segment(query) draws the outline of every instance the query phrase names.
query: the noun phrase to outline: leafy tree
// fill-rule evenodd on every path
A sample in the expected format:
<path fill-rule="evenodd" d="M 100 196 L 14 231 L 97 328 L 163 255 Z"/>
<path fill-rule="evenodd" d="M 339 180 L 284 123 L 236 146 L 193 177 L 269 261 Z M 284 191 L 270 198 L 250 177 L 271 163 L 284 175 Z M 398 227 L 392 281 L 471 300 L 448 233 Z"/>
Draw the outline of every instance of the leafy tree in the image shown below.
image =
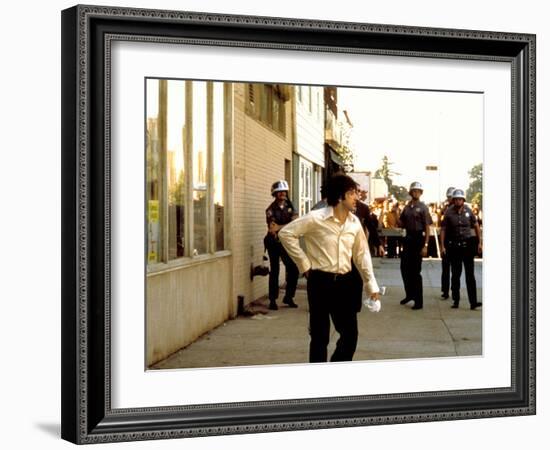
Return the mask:
<path fill-rule="evenodd" d="M 176 181 L 170 188 L 169 193 L 169 204 L 182 205 L 184 204 L 185 195 L 183 190 L 185 178 L 184 177 L 184 172 L 181 170 Z"/>
<path fill-rule="evenodd" d="M 382 178 L 385 182 L 387 186 L 389 193 L 399 201 L 406 201 L 408 197 L 408 191 L 405 187 L 393 184 L 393 177 L 401 175 L 394 171 L 393 171 L 391 167 L 394 163 L 390 161 L 386 154 L 382 159 L 382 165 L 375 173 L 375 178 Z"/>
<path fill-rule="evenodd" d="M 483 197 L 482 192 L 483 182 L 483 167 L 482 163 L 472 166 L 472 169 L 468 172 L 470 179 L 470 183 L 468 188 L 466 191 L 466 201 L 472 203 L 477 203 L 482 209 L 482 203 Z"/>
<path fill-rule="evenodd" d="M 353 172 L 354 170 L 355 155 L 351 148 L 347 145 L 343 145 L 340 151 L 340 155 L 342 159 L 343 165 L 345 172 Z"/>
<path fill-rule="evenodd" d="M 391 167 L 394 163 L 389 161 L 388 155 L 384 155 L 382 159 L 382 167 L 375 172 L 375 178 L 381 178 L 385 181 L 389 191 L 391 191 L 391 187 L 393 186 L 393 182 L 392 177 L 396 175 L 401 175 L 393 171 Z"/>

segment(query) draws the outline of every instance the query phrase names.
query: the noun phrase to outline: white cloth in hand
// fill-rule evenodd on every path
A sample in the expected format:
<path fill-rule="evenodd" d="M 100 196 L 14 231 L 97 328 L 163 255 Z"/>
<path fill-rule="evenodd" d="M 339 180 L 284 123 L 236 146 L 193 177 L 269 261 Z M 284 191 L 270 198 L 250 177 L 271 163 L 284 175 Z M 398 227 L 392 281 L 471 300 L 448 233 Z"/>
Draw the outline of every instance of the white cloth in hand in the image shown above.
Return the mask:
<path fill-rule="evenodd" d="M 378 300 L 373 300 L 370 298 L 366 298 L 363 302 L 365 307 L 367 307 L 370 312 L 379 312 L 381 309 L 381 302 Z"/>

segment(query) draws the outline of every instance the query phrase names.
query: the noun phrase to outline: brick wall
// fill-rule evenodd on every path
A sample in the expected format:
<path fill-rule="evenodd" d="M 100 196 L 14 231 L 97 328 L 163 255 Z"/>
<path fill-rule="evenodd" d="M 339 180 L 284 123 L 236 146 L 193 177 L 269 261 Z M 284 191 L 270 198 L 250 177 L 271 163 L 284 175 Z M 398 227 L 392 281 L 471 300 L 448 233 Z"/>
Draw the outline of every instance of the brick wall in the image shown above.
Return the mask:
<path fill-rule="evenodd" d="M 255 266 L 261 264 L 264 249 L 263 240 L 266 233 L 265 210 L 273 199 L 270 194 L 270 187 L 275 180 L 284 179 L 285 159 L 292 160 L 292 119 L 290 102 L 286 103 L 286 131 L 285 137 L 247 115 L 245 111 L 245 85 L 235 83 L 234 88 L 234 182 L 233 255 L 234 276 L 233 281 L 234 296 L 235 302 L 238 295 L 245 295 L 245 304 L 268 294 L 268 277 L 255 277 L 252 283 L 249 276 L 251 263 Z M 284 270 L 281 270 L 281 281 L 284 280 Z"/>

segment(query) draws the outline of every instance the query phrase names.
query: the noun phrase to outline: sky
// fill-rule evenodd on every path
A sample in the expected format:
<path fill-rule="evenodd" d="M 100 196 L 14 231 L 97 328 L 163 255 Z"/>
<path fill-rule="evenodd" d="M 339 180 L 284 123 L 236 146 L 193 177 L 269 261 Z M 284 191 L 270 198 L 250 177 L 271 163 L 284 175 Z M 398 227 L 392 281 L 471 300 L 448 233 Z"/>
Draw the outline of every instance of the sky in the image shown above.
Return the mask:
<path fill-rule="evenodd" d="M 338 88 L 338 111 L 347 110 L 353 126 L 353 140 L 356 150 L 355 171 L 374 171 L 380 167 L 383 156 L 387 155 L 393 164 L 391 169 L 402 175 L 394 177 L 394 183 L 408 187 L 412 181 L 420 181 L 424 186 L 423 200 L 427 202 L 444 199 L 446 190 L 450 186 L 467 189 L 469 184 L 468 171 L 475 165 L 483 162 L 483 93 L 439 92 L 355 88 Z M 425 166 L 438 166 L 438 171 L 427 171 Z"/>

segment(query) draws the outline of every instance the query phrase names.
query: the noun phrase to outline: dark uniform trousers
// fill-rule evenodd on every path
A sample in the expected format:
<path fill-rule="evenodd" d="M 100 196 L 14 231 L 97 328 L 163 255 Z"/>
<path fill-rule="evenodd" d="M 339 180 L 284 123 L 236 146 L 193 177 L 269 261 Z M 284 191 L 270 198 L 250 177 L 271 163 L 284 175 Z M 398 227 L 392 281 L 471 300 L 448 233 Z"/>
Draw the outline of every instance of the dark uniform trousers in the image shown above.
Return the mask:
<path fill-rule="evenodd" d="M 330 324 L 331 318 L 337 332 L 340 336 L 336 344 L 336 348 L 329 361 L 351 361 L 356 349 L 358 336 L 357 313 L 357 284 L 352 271 L 342 276 L 316 270 L 312 270 L 308 276 L 307 287 L 309 310 L 310 346 L 309 361 L 313 363 L 327 361 L 327 348 L 330 337 Z"/>
<path fill-rule="evenodd" d="M 397 255 L 397 251 L 400 247 L 400 238 L 396 236 L 388 236 L 387 239 L 387 253 L 388 251 L 387 257 L 390 258 L 395 258 Z"/>
<path fill-rule="evenodd" d="M 443 254 L 441 259 L 442 263 L 441 284 L 441 293 L 448 297 L 450 286 L 450 262 L 447 253 Z M 445 245 L 446 249 L 448 246 L 448 242 L 446 242 Z"/>
<path fill-rule="evenodd" d="M 269 285 L 269 299 L 273 301 L 277 300 L 279 293 L 279 284 L 280 262 L 280 258 L 285 266 L 286 275 L 285 273 L 286 285 L 285 298 L 293 299 L 295 295 L 299 273 L 297 266 L 290 257 L 278 239 L 270 235 L 267 235 L 264 240 L 264 244 L 268 252 L 270 262 Z"/>
<path fill-rule="evenodd" d="M 458 303 L 460 299 L 460 281 L 462 270 L 462 265 L 464 265 L 465 274 L 468 297 L 470 304 L 473 305 L 477 303 L 477 290 L 474 272 L 474 257 L 477 251 L 475 239 L 471 238 L 460 241 L 449 241 L 447 250 L 451 268 L 451 286 L 452 298 L 455 303 Z"/>
<path fill-rule="evenodd" d="M 414 232 L 407 231 L 407 234 L 403 240 L 403 251 L 401 255 L 400 267 L 406 295 L 406 299 L 414 299 L 416 307 L 423 307 L 423 285 L 421 273 L 422 263 L 422 257 L 421 252 L 423 248 L 425 240 L 422 231 Z"/>

